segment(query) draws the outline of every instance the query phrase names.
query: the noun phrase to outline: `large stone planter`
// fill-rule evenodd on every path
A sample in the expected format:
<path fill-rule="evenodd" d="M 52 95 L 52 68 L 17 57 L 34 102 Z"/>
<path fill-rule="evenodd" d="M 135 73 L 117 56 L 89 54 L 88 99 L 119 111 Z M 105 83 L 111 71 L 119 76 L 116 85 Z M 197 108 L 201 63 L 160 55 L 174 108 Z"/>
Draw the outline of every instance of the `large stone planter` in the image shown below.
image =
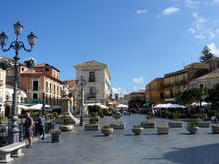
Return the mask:
<path fill-rule="evenodd" d="M 143 130 L 143 128 L 139 128 L 141 127 L 137 128 L 132 128 L 132 132 L 136 135 L 140 135 Z"/>
<path fill-rule="evenodd" d="M 141 121 L 141 126 L 143 126 L 145 128 L 155 128 L 156 124 L 155 122 L 151 122 L 143 121 L 142 123 Z"/>
<path fill-rule="evenodd" d="M 125 123 L 122 123 L 118 124 L 110 124 L 110 126 L 114 129 L 125 129 Z"/>
<path fill-rule="evenodd" d="M 102 133 L 106 136 L 110 136 L 113 132 L 113 128 L 108 128 L 110 129 L 101 129 L 101 133 Z"/>
<path fill-rule="evenodd" d="M 85 125 L 84 126 L 84 130 L 87 131 L 99 131 L 99 125 L 97 124 L 87 124 Z"/>
<path fill-rule="evenodd" d="M 52 132 L 51 137 L 51 142 L 54 143 L 60 142 L 60 133 L 54 132 Z"/>
<path fill-rule="evenodd" d="M 72 125 L 60 125 L 59 128 L 62 132 L 68 132 L 73 130 L 74 128 L 74 126 Z"/>
<path fill-rule="evenodd" d="M 7 131 L 7 126 L 0 125 L 0 133 L 2 133 Z"/>
<path fill-rule="evenodd" d="M 182 128 L 183 126 L 183 122 L 177 122 L 179 121 L 175 122 L 169 122 L 168 125 L 170 128 Z"/>
<path fill-rule="evenodd" d="M 194 134 L 198 132 L 197 131 L 199 130 L 199 127 L 187 126 L 187 130 L 190 134 Z"/>
<path fill-rule="evenodd" d="M 208 121 L 204 121 L 202 122 L 198 122 L 199 127 L 202 128 L 209 128 L 210 126 L 210 122 Z"/>
<path fill-rule="evenodd" d="M 167 126 L 163 127 L 159 126 L 157 128 L 157 133 L 162 135 L 163 134 L 168 134 L 169 132 L 169 127 L 168 126 L 166 127 Z"/>
<path fill-rule="evenodd" d="M 215 134 L 219 134 L 219 125 L 212 125 L 212 133 Z"/>

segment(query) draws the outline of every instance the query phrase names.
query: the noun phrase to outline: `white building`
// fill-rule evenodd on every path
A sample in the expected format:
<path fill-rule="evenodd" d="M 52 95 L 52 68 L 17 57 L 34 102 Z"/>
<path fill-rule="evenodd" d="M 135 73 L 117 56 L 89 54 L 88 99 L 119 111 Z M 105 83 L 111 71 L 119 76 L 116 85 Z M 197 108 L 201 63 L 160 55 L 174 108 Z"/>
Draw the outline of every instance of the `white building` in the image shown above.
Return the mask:
<path fill-rule="evenodd" d="M 96 103 L 106 105 L 108 102 L 110 94 L 110 82 L 111 78 L 108 67 L 107 65 L 93 60 L 94 61 L 90 61 L 82 63 L 78 65 L 73 65 L 76 70 L 76 82 L 77 80 L 79 84 L 82 77 L 85 81 L 84 91 L 85 99 L 85 103 L 88 104 L 94 104 Z M 76 87 L 76 95 L 77 103 L 80 102 L 80 92 L 81 88 L 78 84 Z"/>
<path fill-rule="evenodd" d="M 5 104 L 4 106 L 5 99 L 5 95 L 6 81 L 6 71 L 1 69 L 0 70 L 0 113 L 3 113 L 4 115 L 5 109 Z"/>

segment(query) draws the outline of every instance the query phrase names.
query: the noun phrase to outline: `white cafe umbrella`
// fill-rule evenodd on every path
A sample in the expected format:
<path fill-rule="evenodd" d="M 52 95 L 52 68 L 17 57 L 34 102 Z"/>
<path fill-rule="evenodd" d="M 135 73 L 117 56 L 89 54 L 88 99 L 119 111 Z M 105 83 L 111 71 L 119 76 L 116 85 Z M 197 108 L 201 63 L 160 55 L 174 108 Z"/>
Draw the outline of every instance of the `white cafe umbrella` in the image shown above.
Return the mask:
<path fill-rule="evenodd" d="M 27 111 L 28 110 L 42 110 L 43 104 L 38 104 L 28 107 Z M 47 110 L 51 110 L 50 107 L 50 105 L 45 105 L 45 109 Z"/>

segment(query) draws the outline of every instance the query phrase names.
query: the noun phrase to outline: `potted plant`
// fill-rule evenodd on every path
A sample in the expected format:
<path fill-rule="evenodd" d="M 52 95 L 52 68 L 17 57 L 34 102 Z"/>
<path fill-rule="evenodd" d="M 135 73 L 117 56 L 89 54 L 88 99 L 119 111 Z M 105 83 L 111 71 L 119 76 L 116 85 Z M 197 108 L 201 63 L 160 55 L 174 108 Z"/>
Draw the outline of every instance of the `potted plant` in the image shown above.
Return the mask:
<path fill-rule="evenodd" d="M 172 121 L 168 123 L 168 126 L 171 128 L 182 128 L 183 126 L 183 122 L 179 121 Z"/>
<path fill-rule="evenodd" d="M 97 123 L 99 119 L 98 118 L 96 115 L 94 115 L 90 117 L 89 120 L 89 124 L 85 124 L 84 129 L 86 131 L 98 131 L 99 129 L 99 125 Z"/>
<path fill-rule="evenodd" d="M 4 70 L 6 70 L 12 67 L 13 63 L 11 60 L 5 59 L 1 59 L 0 62 L 0 68 Z"/>
<path fill-rule="evenodd" d="M 61 130 L 57 129 L 59 130 L 56 130 L 52 131 L 51 140 L 52 138 L 51 142 L 54 143 L 60 142 L 60 138 Z"/>
<path fill-rule="evenodd" d="M 71 117 L 67 115 L 63 115 L 62 117 L 63 121 L 63 125 L 61 125 L 60 124 L 59 129 L 64 132 L 72 131 L 74 128 L 73 124 L 72 126 L 72 121 Z"/>
<path fill-rule="evenodd" d="M 136 125 L 138 126 L 134 125 L 132 128 L 132 132 L 136 135 L 140 135 L 143 130 L 143 127 L 140 125 Z"/>
<path fill-rule="evenodd" d="M 147 121 L 146 119 L 146 121 L 142 121 L 141 123 L 141 127 L 142 126 L 145 128 L 155 128 L 155 122 L 151 120 L 150 121 L 151 117 L 150 116 L 146 116 Z"/>
<path fill-rule="evenodd" d="M 189 134 L 194 134 L 198 131 L 199 127 L 198 126 L 198 122 L 191 122 L 187 124 L 187 131 L 191 133 Z"/>
<path fill-rule="evenodd" d="M 157 130 L 158 134 L 168 134 L 169 132 L 169 126 L 167 125 L 161 125 L 157 127 Z"/>
<path fill-rule="evenodd" d="M 212 133 L 215 134 L 219 134 L 219 125 L 218 124 L 216 125 L 212 125 Z"/>
<path fill-rule="evenodd" d="M 101 131 L 105 136 L 110 136 L 113 132 L 113 128 L 110 126 L 103 126 L 103 129 L 102 127 Z"/>
<path fill-rule="evenodd" d="M 114 113 L 116 114 L 112 114 L 112 116 L 115 120 L 116 123 L 112 123 L 111 125 L 113 128 L 114 129 L 125 129 L 125 123 L 123 121 L 119 121 L 122 116 L 120 113 Z"/>
<path fill-rule="evenodd" d="M 27 59 L 24 61 L 24 62 L 27 68 L 33 68 L 35 66 L 36 62 L 36 60 L 32 57 Z"/>

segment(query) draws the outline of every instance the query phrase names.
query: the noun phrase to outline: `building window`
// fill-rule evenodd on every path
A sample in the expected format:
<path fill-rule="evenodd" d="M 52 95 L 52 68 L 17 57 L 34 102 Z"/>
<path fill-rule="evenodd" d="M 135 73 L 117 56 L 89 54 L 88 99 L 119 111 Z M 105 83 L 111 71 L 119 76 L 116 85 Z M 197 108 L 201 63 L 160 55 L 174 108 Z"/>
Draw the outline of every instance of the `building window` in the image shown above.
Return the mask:
<path fill-rule="evenodd" d="M 49 70 L 49 68 L 45 68 L 45 71 L 48 72 Z"/>
<path fill-rule="evenodd" d="M 33 81 L 33 91 L 38 91 L 38 81 Z"/>
<path fill-rule="evenodd" d="M 57 85 L 57 96 L 59 93 L 59 87 Z"/>
<path fill-rule="evenodd" d="M 173 82 L 172 78 L 169 78 L 169 85 L 172 86 Z"/>
<path fill-rule="evenodd" d="M 89 98 L 95 98 L 95 87 L 90 87 L 89 96 Z"/>
<path fill-rule="evenodd" d="M 91 71 L 93 72 L 89 72 L 89 82 L 95 82 L 95 72 Z"/>
<path fill-rule="evenodd" d="M 173 92 L 172 88 L 171 90 L 170 88 L 170 97 L 173 98 L 174 97 Z"/>
<path fill-rule="evenodd" d="M 46 92 L 48 92 L 48 82 L 46 82 Z"/>
<path fill-rule="evenodd" d="M 37 93 L 33 93 L 33 99 L 38 99 L 38 94 Z"/>
<path fill-rule="evenodd" d="M 180 84 L 180 76 L 177 76 L 177 84 Z"/>
<path fill-rule="evenodd" d="M 199 88 L 204 88 L 204 84 L 202 82 L 200 85 L 199 83 Z"/>
<path fill-rule="evenodd" d="M 50 92 L 52 92 L 52 84 L 50 82 Z"/>
<path fill-rule="evenodd" d="M 183 80 L 186 81 L 187 75 L 185 73 L 183 76 Z"/>
<path fill-rule="evenodd" d="M 213 88 L 217 83 L 216 82 L 212 82 L 211 87 Z"/>

